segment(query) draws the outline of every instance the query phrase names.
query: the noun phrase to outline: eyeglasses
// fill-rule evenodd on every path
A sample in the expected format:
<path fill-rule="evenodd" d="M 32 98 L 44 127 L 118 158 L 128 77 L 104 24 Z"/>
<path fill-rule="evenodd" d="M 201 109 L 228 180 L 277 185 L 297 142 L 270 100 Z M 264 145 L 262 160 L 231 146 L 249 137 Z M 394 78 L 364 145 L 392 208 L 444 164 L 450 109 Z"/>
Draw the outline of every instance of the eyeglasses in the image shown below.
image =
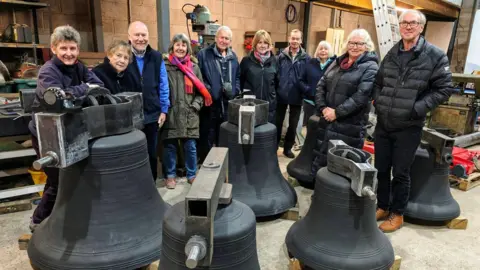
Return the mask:
<path fill-rule="evenodd" d="M 408 21 L 403 21 L 399 23 L 400 27 L 405 28 L 408 26 L 413 28 L 418 26 L 419 24 L 420 23 L 416 21 L 406 22 Z"/>
<path fill-rule="evenodd" d="M 365 45 L 367 43 L 365 42 L 348 42 L 348 47 L 352 48 L 357 47 L 361 47 Z"/>

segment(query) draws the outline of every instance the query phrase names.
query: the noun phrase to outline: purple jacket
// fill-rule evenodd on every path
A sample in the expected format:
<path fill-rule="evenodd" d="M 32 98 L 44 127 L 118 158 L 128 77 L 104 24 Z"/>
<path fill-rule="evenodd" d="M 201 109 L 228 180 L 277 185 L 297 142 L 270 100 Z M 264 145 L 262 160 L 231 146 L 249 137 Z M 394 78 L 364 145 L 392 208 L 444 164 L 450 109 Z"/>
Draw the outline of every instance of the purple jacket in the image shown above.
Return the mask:
<path fill-rule="evenodd" d="M 103 83 L 93 72 L 88 70 L 86 66 L 79 62 L 72 66 L 65 66 L 56 56 L 53 59 L 48 61 L 40 68 L 37 82 L 36 95 L 32 106 L 38 106 L 42 97 L 44 92 L 50 87 L 58 87 L 62 89 L 67 93 L 71 93 L 73 96 L 78 97 L 84 96 L 89 87 L 86 83 L 96 84 L 103 87 Z M 29 128 L 33 135 L 37 136 L 36 130 L 35 119 L 33 116 L 29 124 Z"/>

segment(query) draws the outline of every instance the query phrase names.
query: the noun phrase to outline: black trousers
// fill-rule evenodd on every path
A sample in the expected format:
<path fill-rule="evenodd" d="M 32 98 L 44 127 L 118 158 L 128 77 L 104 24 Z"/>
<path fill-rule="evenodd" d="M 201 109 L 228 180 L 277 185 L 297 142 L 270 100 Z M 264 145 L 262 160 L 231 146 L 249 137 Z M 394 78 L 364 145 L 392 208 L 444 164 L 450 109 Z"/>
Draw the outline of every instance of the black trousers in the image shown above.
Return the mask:
<path fill-rule="evenodd" d="M 150 165 L 153 178 L 154 183 L 155 182 L 157 178 L 157 151 L 158 129 L 158 124 L 159 123 L 155 122 L 153 123 L 145 124 L 143 129 L 142 130 L 146 137 L 147 143 L 147 147 Z"/>
<path fill-rule="evenodd" d="M 305 101 L 303 101 L 303 107 L 304 115 L 303 122 L 303 126 L 307 126 L 309 118 L 315 114 L 315 106 Z"/>
<path fill-rule="evenodd" d="M 289 108 L 289 122 L 287 131 L 284 142 L 284 151 L 289 151 L 293 146 L 295 140 L 296 130 L 298 123 L 301 111 L 301 105 L 277 104 L 276 116 L 277 138 L 277 145 L 279 144 L 281 137 L 283 124 L 288 106 Z"/>
<path fill-rule="evenodd" d="M 49 217 L 54 207 L 57 195 L 59 182 L 59 169 L 54 167 L 44 167 L 44 172 L 47 176 L 46 184 L 45 184 L 42 198 L 41 198 L 40 202 L 34 212 L 32 218 L 34 224 L 40 224 L 45 218 Z M 32 135 L 31 137 L 32 141 L 32 146 L 37 154 L 37 158 L 40 158 L 38 138 Z"/>
<path fill-rule="evenodd" d="M 384 130 L 378 123 L 375 130 L 375 139 L 374 143 L 375 151 L 375 167 L 378 171 L 378 184 L 377 195 L 378 201 L 377 206 L 382 209 L 398 214 L 403 215 L 409 198 L 410 184 L 410 169 L 414 159 L 416 151 L 420 143 L 422 131 L 422 127 L 409 127 L 402 130 L 390 132 Z M 393 179 L 391 179 L 391 171 L 393 175 Z"/>

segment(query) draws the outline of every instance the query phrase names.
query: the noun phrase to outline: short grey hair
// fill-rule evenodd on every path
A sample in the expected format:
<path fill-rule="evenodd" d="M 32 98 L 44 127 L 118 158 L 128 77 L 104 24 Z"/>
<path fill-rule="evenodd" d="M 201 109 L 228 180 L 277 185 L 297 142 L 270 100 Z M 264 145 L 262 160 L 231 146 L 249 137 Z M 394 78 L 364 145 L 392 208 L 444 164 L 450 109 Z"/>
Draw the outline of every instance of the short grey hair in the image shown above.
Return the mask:
<path fill-rule="evenodd" d="M 330 43 L 324 40 L 322 41 L 320 41 L 318 45 L 314 54 L 314 56 L 315 58 L 318 52 L 322 47 L 327 49 L 328 51 L 328 57 L 332 57 L 334 54 L 334 53 L 330 44 Z"/>
<path fill-rule="evenodd" d="M 365 29 L 355 29 L 349 34 L 344 45 L 344 50 L 342 51 L 346 52 L 348 47 L 348 42 L 354 37 L 361 37 L 366 44 L 367 51 L 371 52 L 375 50 L 375 46 L 370 35 L 369 34 Z"/>
<path fill-rule="evenodd" d="M 233 34 L 232 30 L 227 26 L 223 25 L 218 28 L 216 32 L 215 37 L 219 37 L 218 36 L 222 31 L 227 33 L 228 37 L 229 35 L 230 40 L 232 40 Z"/>
<path fill-rule="evenodd" d="M 81 37 L 78 31 L 72 27 L 68 25 L 64 25 L 66 26 L 62 26 L 56 27 L 51 36 L 50 41 L 51 45 L 56 46 L 59 44 L 57 43 L 68 41 L 72 41 L 76 43 L 80 48 L 81 42 Z"/>
<path fill-rule="evenodd" d="M 191 43 L 189 38 L 188 38 L 186 34 L 182 33 L 181 33 L 174 35 L 168 48 L 168 52 L 169 54 L 173 53 L 174 44 L 178 42 L 181 42 L 187 45 L 187 55 L 191 55 L 192 53 Z"/>
<path fill-rule="evenodd" d="M 419 24 L 423 26 L 425 26 L 426 22 L 426 16 L 421 12 L 417 10 L 412 9 L 408 9 L 404 11 L 403 11 L 399 17 L 399 22 L 401 22 L 403 21 L 406 14 L 413 14 L 417 15 Z"/>

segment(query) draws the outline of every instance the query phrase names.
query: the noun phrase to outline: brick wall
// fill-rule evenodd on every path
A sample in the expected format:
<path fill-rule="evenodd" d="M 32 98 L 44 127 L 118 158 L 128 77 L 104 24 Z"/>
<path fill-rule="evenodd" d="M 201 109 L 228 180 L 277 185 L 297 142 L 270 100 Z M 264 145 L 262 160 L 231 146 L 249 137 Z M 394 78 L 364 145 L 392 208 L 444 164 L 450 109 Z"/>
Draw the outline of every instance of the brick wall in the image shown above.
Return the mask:
<path fill-rule="evenodd" d="M 128 28 L 128 16 L 129 12 L 127 0 L 101 0 L 102 19 L 104 40 L 105 49 L 113 40 L 120 39 L 127 40 L 128 36 L 127 32 Z M 158 38 L 157 32 L 156 9 L 156 0 L 132 0 L 130 3 L 130 11 L 131 21 L 139 20 L 145 23 L 149 29 L 150 39 L 150 43 L 153 48 L 157 48 Z"/>
<path fill-rule="evenodd" d="M 304 8 L 304 4 L 296 2 L 292 2 L 297 9 L 298 21 L 293 24 L 287 24 L 285 20 L 285 9 L 288 4 L 289 0 L 198 0 L 194 1 L 188 0 L 170 0 L 170 12 L 171 36 L 177 33 L 183 33 L 188 34 L 188 30 L 191 30 L 191 25 L 187 30 L 185 14 L 181 9 L 185 3 L 191 3 L 204 5 L 208 7 L 212 15 L 212 20 L 218 20 L 218 24 L 223 24 L 228 26 L 232 29 L 233 35 L 232 48 L 237 53 L 240 59 L 245 53 L 243 45 L 245 32 L 263 29 L 271 33 L 272 38 L 274 42 L 281 41 L 286 41 L 286 37 L 288 32 L 296 28 L 302 30 Z M 191 32 L 191 39 L 198 40 L 197 34 Z M 185 7 L 185 12 L 191 12 L 193 8 L 194 7 Z"/>

